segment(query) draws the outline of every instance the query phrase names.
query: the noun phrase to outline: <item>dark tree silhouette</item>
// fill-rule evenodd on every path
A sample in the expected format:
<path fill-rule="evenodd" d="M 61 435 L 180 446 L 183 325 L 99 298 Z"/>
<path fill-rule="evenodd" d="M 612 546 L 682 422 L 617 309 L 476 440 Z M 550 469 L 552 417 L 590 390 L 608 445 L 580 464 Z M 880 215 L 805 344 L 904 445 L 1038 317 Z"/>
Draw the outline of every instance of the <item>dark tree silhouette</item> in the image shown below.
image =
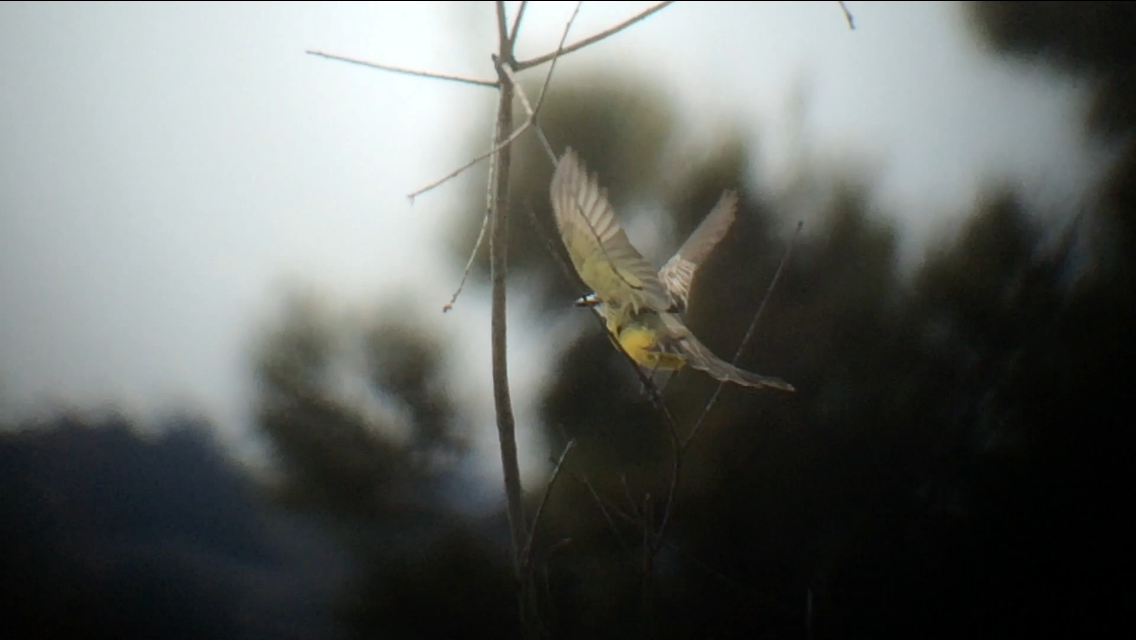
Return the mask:
<path fill-rule="evenodd" d="M 336 588 L 345 573 L 342 557 L 319 531 L 268 508 L 242 470 L 219 453 L 200 420 L 170 419 L 157 425 L 162 435 L 145 437 L 128 421 L 118 416 L 90 421 L 72 416 L 0 431 L 0 550 L 0 598 L 6 638 L 258 638 L 271 637 L 342 638 L 331 608 Z"/>

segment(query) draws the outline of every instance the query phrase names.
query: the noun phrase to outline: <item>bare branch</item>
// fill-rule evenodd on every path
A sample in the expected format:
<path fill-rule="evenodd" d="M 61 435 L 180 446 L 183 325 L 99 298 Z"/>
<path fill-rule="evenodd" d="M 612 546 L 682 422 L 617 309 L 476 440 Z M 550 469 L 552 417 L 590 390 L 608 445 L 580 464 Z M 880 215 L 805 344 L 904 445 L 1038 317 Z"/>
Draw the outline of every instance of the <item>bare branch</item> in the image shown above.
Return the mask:
<path fill-rule="evenodd" d="M 519 97 L 528 114 L 530 126 L 535 127 L 539 139 L 554 168 L 557 162 L 555 153 L 543 131 L 536 119 L 537 111 L 543 102 L 545 93 L 543 89 L 538 101 L 537 106 L 534 108 L 529 101 L 525 93 L 521 84 L 517 81 L 514 73 L 509 67 L 505 66 L 504 69 L 509 76 L 517 91 Z M 550 67 L 550 76 L 555 64 L 555 60 Z M 548 86 L 549 77 L 546 81 L 544 87 Z M 576 4 L 578 8 L 582 2 Z"/>
<path fill-rule="evenodd" d="M 523 16 L 528 4 L 527 0 L 521 2 L 514 20 L 509 36 L 510 46 L 515 47 L 519 33 L 519 29 Z"/>
<path fill-rule="evenodd" d="M 799 221 L 796 230 L 790 240 L 759 306 L 741 342 L 736 350 L 731 363 L 736 366 L 739 358 L 751 338 L 771 296 L 782 275 L 783 271 L 791 256 L 793 247 L 804 223 Z M 695 424 L 681 446 L 684 451 L 703 425 L 706 417 L 716 402 L 725 384 L 720 382 L 700 414 Z"/>
<path fill-rule="evenodd" d="M 490 216 L 486 211 L 480 231 L 472 251 L 466 265 L 459 285 L 453 294 L 450 302 L 443 306 L 443 313 L 447 312 L 452 309 L 462 291 L 470 273 L 478 251 L 482 245 L 487 231 L 490 225 Z"/>
<path fill-rule="evenodd" d="M 449 74 L 419 70 L 377 63 L 355 58 L 328 53 L 316 50 L 307 50 L 307 54 L 333 60 L 340 61 L 395 73 L 462 83 L 493 88 L 498 88 L 498 82 Z"/>
<path fill-rule="evenodd" d="M 661 2 L 647 9 L 615 26 L 597 34 L 573 44 L 556 52 L 545 54 L 529 60 L 516 62 L 516 71 L 525 70 L 552 60 L 559 55 L 569 54 L 613 35 L 639 22 L 672 4 L 674 0 Z"/>
<path fill-rule="evenodd" d="M 527 122 L 512 133 L 501 142 L 496 142 L 490 150 L 476 157 L 459 168 L 451 172 L 445 176 L 407 195 L 412 203 L 416 197 L 437 187 L 454 178 L 483 160 L 494 156 L 504 150 L 530 127 L 529 122 Z"/>
<path fill-rule="evenodd" d="M 629 505 L 631 515 L 637 519 L 641 518 L 640 512 L 633 496 L 626 478 L 626 474 L 621 473 L 620 477 L 621 483 L 624 493 Z"/>
<path fill-rule="evenodd" d="M 416 197 L 439 186 L 456 177 L 479 162 L 498 153 L 511 144 L 530 128 L 534 125 L 536 115 L 543 101 L 549 83 L 555 68 L 557 57 L 555 53 L 536 106 L 530 110 L 530 116 L 526 119 L 525 123 L 511 134 L 503 141 L 496 141 L 493 147 L 487 152 L 476 157 L 461 167 L 441 178 L 409 194 L 408 198 L 413 202 Z M 512 69 L 502 57 L 494 55 L 494 60 L 497 66 L 505 75 L 501 83 L 508 82 L 513 89 L 520 87 L 515 81 L 515 76 Z M 561 48 L 579 11 L 582 2 L 579 2 L 569 21 L 566 25 L 561 38 Z M 527 96 L 521 101 L 528 107 Z"/>
<path fill-rule="evenodd" d="M 669 523 L 672 514 L 675 497 L 682 467 L 683 455 L 683 448 L 680 441 L 676 424 L 673 419 L 669 417 L 669 410 L 667 414 L 668 418 L 667 424 L 672 448 L 672 470 L 671 479 L 666 496 L 662 518 L 651 549 L 652 558 L 657 553 L 663 542 L 665 531 Z M 660 396 L 659 406 L 665 407 Z"/>
<path fill-rule="evenodd" d="M 841 0 L 838 0 L 838 3 L 845 17 L 850 30 L 855 30 L 854 18 L 846 6 L 845 2 Z"/>
<path fill-rule="evenodd" d="M 610 526 L 616 533 L 624 552 L 631 552 L 619 535 L 612 514 L 628 524 L 643 527 L 644 523 L 636 505 L 633 513 L 628 512 L 601 497 L 587 478 L 568 470 L 564 470 L 566 475 L 584 486 L 588 490 Z M 742 583 L 730 577 L 684 549 L 679 544 L 669 541 L 662 543 L 665 547 L 674 551 L 693 565 L 703 570 L 724 583 L 748 594 L 753 597 L 769 601 L 751 586 Z"/>
<path fill-rule="evenodd" d="M 538 525 L 551 495 L 552 489 L 560 474 L 565 461 L 571 450 L 575 447 L 576 442 L 573 438 L 567 444 L 556 462 L 551 476 L 547 483 L 544 494 L 534 516 L 533 523 L 529 530 L 528 539 L 522 552 L 522 566 L 526 568 L 530 566 L 531 555 Z"/>
<path fill-rule="evenodd" d="M 490 258 L 492 288 L 491 293 L 491 357 L 493 390 L 503 474 L 511 533 L 515 576 L 520 577 L 521 546 L 527 538 L 520 473 L 518 461 L 514 417 L 508 380 L 507 352 L 506 295 L 508 224 L 508 196 L 510 157 L 509 146 L 501 144 L 512 127 L 513 113 L 513 87 L 504 74 L 499 74 L 499 98 L 494 140 L 501 148 L 491 164 L 487 209 L 491 219 Z M 504 2 L 497 1 L 499 23 L 499 54 L 504 59 L 511 57 L 503 16 Z"/>
<path fill-rule="evenodd" d="M 579 477 L 569 472 L 571 476 L 586 487 L 593 498 L 617 540 L 624 552 L 630 552 L 630 548 L 624 540 L 617 526 L 611 516 L 609 510 L 604 501 L 586 476 Z"/>
<path fill-rule="evenodd" d="M 499 41 L 499 53 L 512 52 L 512 46 L 513 42 L 509 35 L 504 1 L 499 0 L 495 3 Z"/>

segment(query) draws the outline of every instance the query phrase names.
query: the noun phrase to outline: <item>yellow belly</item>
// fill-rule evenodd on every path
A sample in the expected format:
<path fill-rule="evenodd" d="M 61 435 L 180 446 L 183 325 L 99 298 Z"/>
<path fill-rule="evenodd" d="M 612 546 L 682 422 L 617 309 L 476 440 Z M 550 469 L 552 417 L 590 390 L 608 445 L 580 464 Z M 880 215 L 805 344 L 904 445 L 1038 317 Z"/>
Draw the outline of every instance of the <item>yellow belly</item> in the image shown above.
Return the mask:
<path fill-rule="evenodd" d="M 679 370 L 685 366 L 685 360 L 681 355 L 666 353 L 655 349 L 655 339 L 657 334 L 654 330 L 638 325 L 633 325 L 624 329 L 619 336 L 620 343 L 624 350 L 639 364 L 651 369 L 666 371 Z"/>

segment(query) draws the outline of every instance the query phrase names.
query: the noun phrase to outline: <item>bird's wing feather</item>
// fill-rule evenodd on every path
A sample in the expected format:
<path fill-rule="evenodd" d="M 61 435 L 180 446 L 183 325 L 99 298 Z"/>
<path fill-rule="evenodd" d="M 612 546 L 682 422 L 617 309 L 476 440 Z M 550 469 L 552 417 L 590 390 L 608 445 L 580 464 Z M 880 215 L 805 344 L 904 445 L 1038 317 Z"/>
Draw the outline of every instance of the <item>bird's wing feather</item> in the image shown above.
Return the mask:
<path fill-rule="evenodd" d="M 633 304 L 637 307 L 663 311 L 671 306 L 671 300 L 654 267 L 635 249 L 618 223 L 606 193 L 595 175 L 590 175 L 576 153 L 569 147 L 559 161 L 550 186 L 551 200 L 558 228 L 574 266 L 582 280 L 604 301 Z"/>
<path fill-rule="evenodd" d="M 729 190 L 724 192 L 710 213 L 687 239 L 676 253 L 668 261 L 659 272 L 659 278 L 665 285 L 680 309 L 685 309 L 687 304 L 693 279 L 700 265 L 729 230 L 736 218 L 738 199 L 736 191 Z"/>

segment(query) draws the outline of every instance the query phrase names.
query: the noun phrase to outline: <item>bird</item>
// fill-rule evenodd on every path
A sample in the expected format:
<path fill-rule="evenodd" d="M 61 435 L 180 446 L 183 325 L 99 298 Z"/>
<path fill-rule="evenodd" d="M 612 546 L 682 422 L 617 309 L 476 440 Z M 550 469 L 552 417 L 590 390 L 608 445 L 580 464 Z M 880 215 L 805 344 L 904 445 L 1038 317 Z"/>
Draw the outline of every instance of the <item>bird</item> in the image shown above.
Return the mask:
<path fill-rule="evenodd" d="M 577 273 L 592 292 L 576 301 L 576 305 L 590 307 L 605 321 L 606 328 L 616 337 L 624 351 L 637 363 L 654 371 L 673 372 L 688 366 L 706 373 L 717 380 L 752 387 L 796 391 L 792 385 L 779 378 L 761 375 L 740 369 L 722 360 L 698 340 L 680 318 L 689 301 L 691 284 L 700 264 L 725 235 L 736 219 L 737 193 L 726 190 L 709 215 L 658 272 L 633 246 L 620 226 L 597 175 L 589 173 L 583 162 L 571 148 L 567 148 L 557 164 L 550 186 L 550 195 L 558 229 Z"/>
<path fill-rule="evenodd" d="M 666 311 L 676 307 L 674 300 L 653 266 L 636 250 L 617 221 L 605 189 L 599 185 L 597 176 L 590 174 L 573 149 L 568 147 L 557 163 L 550 185 L 550 196 L 557 227 L 576 272 L 597 297 L 603 301 L 608 330 L 617 335 L 620 327 L 630 314 L 645 310 Z"/>

